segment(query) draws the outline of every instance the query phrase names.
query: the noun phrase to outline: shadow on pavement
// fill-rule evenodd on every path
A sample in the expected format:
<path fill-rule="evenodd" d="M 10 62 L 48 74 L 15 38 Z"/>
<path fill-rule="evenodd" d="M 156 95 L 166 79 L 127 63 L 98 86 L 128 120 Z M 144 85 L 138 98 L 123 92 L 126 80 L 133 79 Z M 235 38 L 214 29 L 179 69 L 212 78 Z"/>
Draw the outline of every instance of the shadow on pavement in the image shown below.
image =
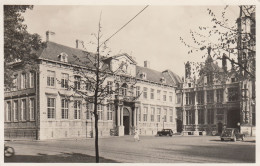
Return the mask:
<path fill-rule="evenodd" d="M 65 153 L 54 155 L 50 155 L 39 153 L 36 155 L 16 155 L 10 158 L 7 158 L 5 157 L 4 161 L 10 163 L 15 163 L 19 162 L 24 163 L 65 163 L 95 163 L 95 156 L 92 156 L 79 153 Z M 100 163 L 118 163 L 117 161 L 103 158 L 104 157 L 100 157 Z"/>

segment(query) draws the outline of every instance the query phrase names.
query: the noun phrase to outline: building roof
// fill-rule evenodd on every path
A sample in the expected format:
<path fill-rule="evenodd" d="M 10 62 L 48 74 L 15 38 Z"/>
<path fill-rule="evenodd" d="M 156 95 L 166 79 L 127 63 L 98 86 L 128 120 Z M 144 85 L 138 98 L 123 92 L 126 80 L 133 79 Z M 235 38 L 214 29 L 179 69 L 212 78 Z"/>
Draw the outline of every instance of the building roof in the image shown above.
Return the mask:
<path fill-rule="evenodd" d="M 52 42 L 48 41 L 47 44 L 46 48 L 45 48 L 39 52 L 39 58 L 56 61 L 59 61 L 58 55 L 62 53 L 66 53 L 68 56 L 68 63 L 71 64 L 84 66 L 90 68 L 94 68 L 93 63 L 88 63 L 91 61 L 89 60 L 94 60 L 94 53 L 92 53 L 79 49 L 66 46 Z M 146 80 L 157 83 L 162 84 L 173 86 L 181 82 L 181 81 L 180 77 L 171 71 L 169 70 L 165 70 L 164 72 L 160 72 L 149 68 L 138 66 L 136 64 L 136 78 L 140 78 L 141 80 L 141 73 L 146 73 Z M 164 83 L 160 80 L 163 78 L 165 79 L 165 83 Z M 135 64 L 135 62 L 132 57 L 131 59 Z M 117 57 L 121 55 L 116 55 L 113 57 Z M 87 55 L 90 58 L 86 58 Z M 104 59 L 108 58 L 100 57 Z M 85 65 L 88 64 L 88 66 Z"/>

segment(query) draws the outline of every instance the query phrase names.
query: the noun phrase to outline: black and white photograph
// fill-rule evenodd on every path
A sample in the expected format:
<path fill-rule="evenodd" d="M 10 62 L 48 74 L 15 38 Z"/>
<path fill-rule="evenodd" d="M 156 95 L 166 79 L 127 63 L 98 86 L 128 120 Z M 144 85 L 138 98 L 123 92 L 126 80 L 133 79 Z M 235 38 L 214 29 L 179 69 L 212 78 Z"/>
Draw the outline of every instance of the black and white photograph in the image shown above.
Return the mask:
<path fill-rule="evenodd" d="M 256 74 L 256 23 L 258 1 L 244 1 L 238 2 L 218 1 L 211 3 L 204 1 L 189 1 L 181 3 L 177 1 L 147 1 L 132 3 L 128 1 L 123 2 L 113 1 L 109 2 L 75 1 L 62 2 L 46 1 L 15 1 L 5 0 L 2 4 L 2 22 L 1 59 L 2 65 L 1 82 L 2 86 L 1 143 L 4 148 L 0 165 L 18 165 L 44 163 L 50 165 L 65 163 L 78 164 L 102 163 L 191 164 L 195 163 L 208 164 L 257 164 L 256 129 L 256 91 L 257 87 Z"/>

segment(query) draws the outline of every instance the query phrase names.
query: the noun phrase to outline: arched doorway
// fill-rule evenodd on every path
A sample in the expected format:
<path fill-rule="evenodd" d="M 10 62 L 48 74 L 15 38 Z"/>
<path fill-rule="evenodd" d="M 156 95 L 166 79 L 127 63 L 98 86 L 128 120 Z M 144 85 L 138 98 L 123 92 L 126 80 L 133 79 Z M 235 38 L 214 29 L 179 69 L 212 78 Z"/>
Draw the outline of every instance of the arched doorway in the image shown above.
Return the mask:
<path fill-rule="evenodd" d="M 124 135 L 129 135 L 130 133 L 130 113 L 128 109 L 126 108 L 124 108 L 123 111 L 123 121 L 124 131 Z"/>

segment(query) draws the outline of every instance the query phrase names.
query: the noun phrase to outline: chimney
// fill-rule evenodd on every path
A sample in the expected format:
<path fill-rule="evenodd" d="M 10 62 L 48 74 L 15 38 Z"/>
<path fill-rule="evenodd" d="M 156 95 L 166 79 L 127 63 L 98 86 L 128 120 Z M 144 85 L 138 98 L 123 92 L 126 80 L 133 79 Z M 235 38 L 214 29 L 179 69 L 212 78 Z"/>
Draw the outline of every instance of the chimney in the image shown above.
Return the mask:
<path fill-rule="evenodd" d="M 84 42 L 81 40 L 76 39 L 76 48 L 80 49 L 84 49 L 85 47 L 84 46 Z"/>
<path fill-rule="evenodd" d="M 185 79 L 188 78 L 190 78 L 191 74 L 191 67 L 189 61 L 186 63 L 185 64 Z"/>
<path fill-rule="evenodd" d="M 144 60 L 144 67 L 146 68 L 150 68 L 150 62 L 146 60 L 145 62 Z"/>
<path fill-rule="evenodd" d="M 46 42 L 50 41 L 50 35 L 55 35 L 55 32 L 49 31 L 50 30 L 46 31 Z"/>

